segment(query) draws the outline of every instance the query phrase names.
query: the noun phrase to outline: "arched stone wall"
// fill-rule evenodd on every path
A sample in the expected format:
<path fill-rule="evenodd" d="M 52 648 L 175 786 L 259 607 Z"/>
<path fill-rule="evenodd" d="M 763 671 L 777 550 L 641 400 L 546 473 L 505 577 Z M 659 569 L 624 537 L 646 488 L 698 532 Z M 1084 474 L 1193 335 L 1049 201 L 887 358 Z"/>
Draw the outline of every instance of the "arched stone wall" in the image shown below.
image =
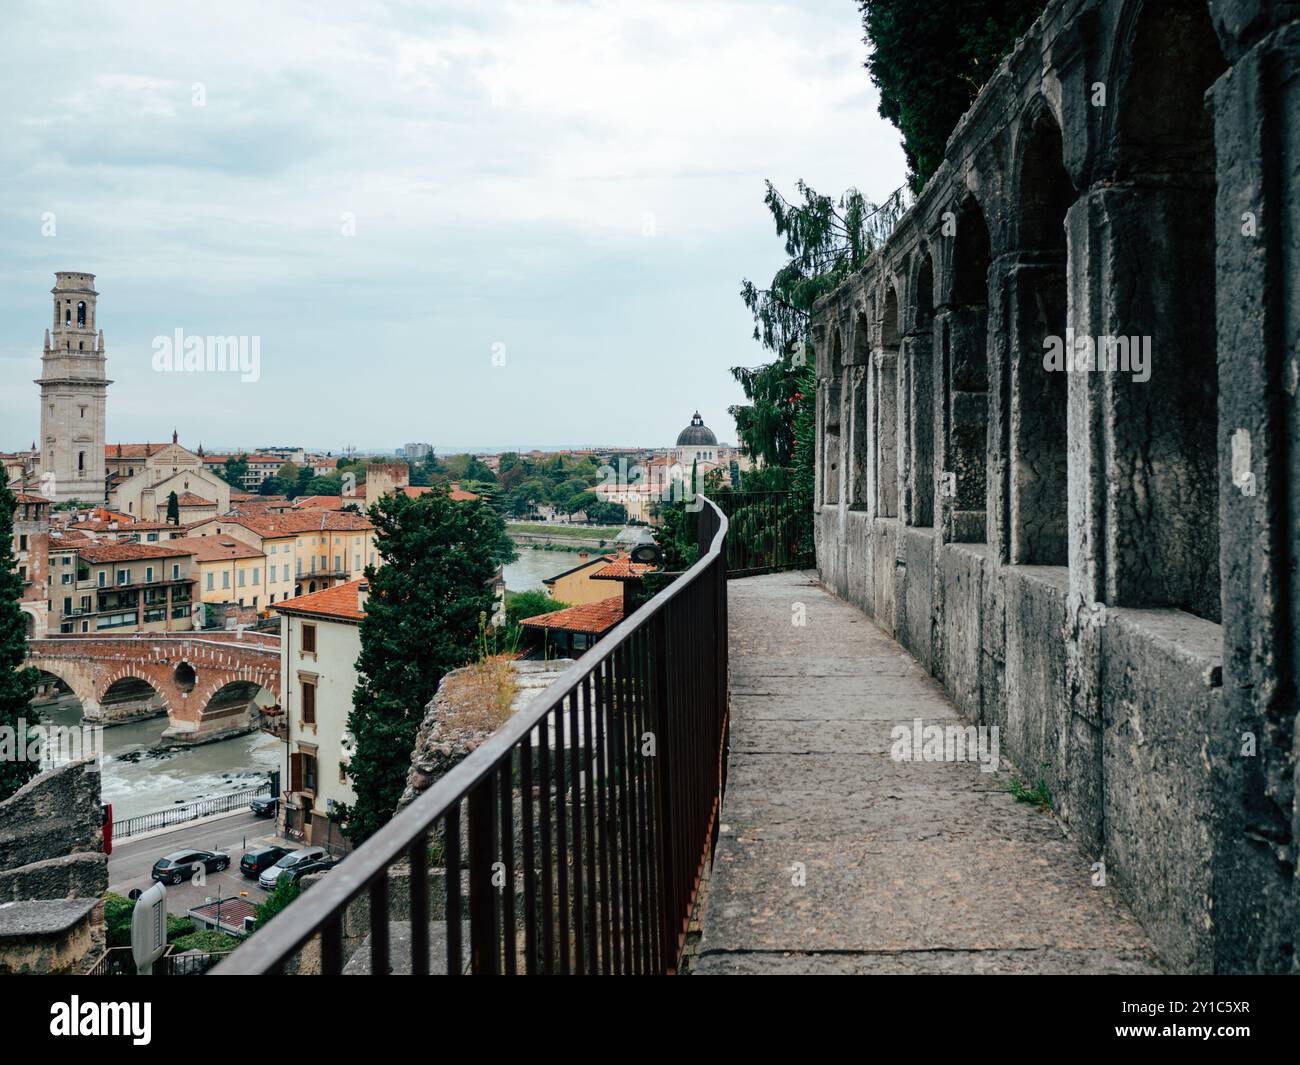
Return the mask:
<path fill-rule="evenodd" d="M 882 248 L 814 311 L 813 334 L 840 336 L 837 495 L 819 494 L 814 522 L 823 581 L 864 608 L 939 678 L 968 717 L 1001 729 L 1003 748 L 1031 781 L 1043 780 L 1063 825 L 1105 863 L 1110 884 L 1128 900 L 1173 968 L 1271 972 L 1300 970 L 1300 807 L 1295 794 L 1300 605 L 1300 410 L 1295 401 L 1300 330 L 1300 34 L 1295 6 L 1269 0 L 1086 0 L 1050 3 L 956 127 L 941 166 Z"/>

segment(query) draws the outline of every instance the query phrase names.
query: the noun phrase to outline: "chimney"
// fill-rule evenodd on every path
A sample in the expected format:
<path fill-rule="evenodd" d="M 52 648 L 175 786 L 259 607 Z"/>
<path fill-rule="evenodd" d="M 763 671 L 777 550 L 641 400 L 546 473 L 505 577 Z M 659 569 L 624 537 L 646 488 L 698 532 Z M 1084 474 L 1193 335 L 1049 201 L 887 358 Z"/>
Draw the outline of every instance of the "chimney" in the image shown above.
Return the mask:
<path fill-rule="evenodd" d="M 366 612 L 369 590 L 368 581 L 362 580 L 358 586 L 358 611 L 363 613 Z"/>

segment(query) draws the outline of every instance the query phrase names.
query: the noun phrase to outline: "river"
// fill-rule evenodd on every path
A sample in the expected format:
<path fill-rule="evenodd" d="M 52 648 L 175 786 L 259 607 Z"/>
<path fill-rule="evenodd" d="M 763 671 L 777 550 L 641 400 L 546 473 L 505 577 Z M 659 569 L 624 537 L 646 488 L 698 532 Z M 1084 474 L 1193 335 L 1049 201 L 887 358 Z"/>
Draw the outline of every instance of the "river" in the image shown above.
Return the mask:
<path fill-rule="evenodd" d="M 579 564 L 579 554 L 575 552 L 545 548 L 535 549 L 527 545 L 517 545 L 518 560 L 505 566 L 504 573 L 507 590 L 511 592 L 519 592 L 531 590 L 543 590 L 543 580 L 571 569 Z"/>
<path fill-rule="evenodd" d="M 270 771 L 280 767 L 282 743 L 263 731 L 189 748 L 155 750 L 168 723 L 166 715 L 109 727 L 102 731 L 101 782 L 102 801 L 113 805 L 114 820 L 161 810 L 174 805 L 252 787 L 264 781 Z M 77 726 L 81 720 L 81 707 L 75 697 L 68 696 L 38 707 L 43 724 Z"/>

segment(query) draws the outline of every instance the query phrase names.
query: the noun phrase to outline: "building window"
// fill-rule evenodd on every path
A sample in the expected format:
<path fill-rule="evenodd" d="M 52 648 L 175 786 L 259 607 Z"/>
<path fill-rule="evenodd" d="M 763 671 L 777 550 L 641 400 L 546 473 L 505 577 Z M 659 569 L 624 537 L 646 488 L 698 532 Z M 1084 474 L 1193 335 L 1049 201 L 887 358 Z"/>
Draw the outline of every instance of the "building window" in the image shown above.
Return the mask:
<path fill-rule="evenodd" d="M 302 719 L 304 724 L 316 724 L 316 685 L 314 681 L 303 680 L 301 684 L 302 696 Z"/>
<path fill-rule="evenodd" d="M 222 585 L 223 589 L 230 589 L 230 575 L 229 571 L 223 571 L 223 580 Z"/>
<path fill-rule="evenodd" d="M 305 623 L 302 626 L 301 644 L 303 652 L 315 654 L 316 650 L 316 625 Z"/>
<path fill-rule="evenodd" d="M 147 566 L 145 579 L 147 583 L 153 583 L 154 579 L 154 570 L 152 566 Z"/>
<path fill-rule="evenodd" d="M 117 584 L 120 586 L 124 586 L 130 584 L 130 571 L 125 569 L 117 571 Z"/>
<path fill-rule="evenodd" d="M 180 568 L 179 564 L 173 564 L 172 569 L 172 580 L 180 580 Z"/>
<path fill-rule="evenodd" d="M 212 591 L 214 587 L 214 575 L 212 572 L 208 572 L 206 576 L 206 591 Z"/>

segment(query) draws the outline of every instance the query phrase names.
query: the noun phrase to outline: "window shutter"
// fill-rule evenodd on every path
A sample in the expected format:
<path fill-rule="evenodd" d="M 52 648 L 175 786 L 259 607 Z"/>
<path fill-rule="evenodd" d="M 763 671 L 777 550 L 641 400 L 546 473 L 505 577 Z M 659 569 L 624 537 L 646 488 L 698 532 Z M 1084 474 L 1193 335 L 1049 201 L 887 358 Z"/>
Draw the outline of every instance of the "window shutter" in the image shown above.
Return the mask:
<path fill-rule="evenodd" d="M 290 792 L 297 792 L 302 790 L 302 755 L 299 753 L 295 753 L 290 756 Z"/>
<path fill-rule="evenodd" d="M 302 698 L 303 722 L 314 724 L 316 720 L 315 710 L 316 696 L 315 683 L 303 682 L 302 687 Z"/>

